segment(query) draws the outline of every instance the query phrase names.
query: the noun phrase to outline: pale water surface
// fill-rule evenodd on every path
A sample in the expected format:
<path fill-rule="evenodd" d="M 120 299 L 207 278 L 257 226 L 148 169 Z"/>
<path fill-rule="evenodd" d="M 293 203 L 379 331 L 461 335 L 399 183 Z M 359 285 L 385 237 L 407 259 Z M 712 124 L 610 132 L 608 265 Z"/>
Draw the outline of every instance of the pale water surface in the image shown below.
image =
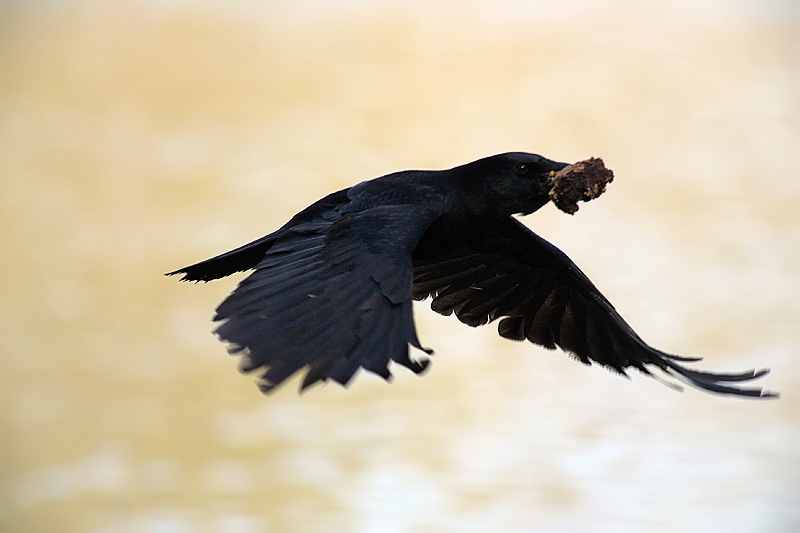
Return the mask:
<path fill-rule="evenodd" d="M 210 532 L 800 532 L 800 107 L 800 20 L 794 2 L 737 1 L 429 2 L 131 2 L 5 2 L 0 9 L 0 295 L 0 530 L 4 532 L 179 533 Z M 570 254 L 649 342 L 670 352 L 705 356 L 705 367 L 731 370 L 768 366 L 774 370 L 764 383 L 784 394 L 780 401 L 758 402 L 671 390 L 639 374 L 628 380 L 535 347 L 501 340 L 492 326 L 474 330 L 417 305 L 420 338 L 437 351 L 430 373 L 420 379 L 400 368 L 391 387 L 373 375 L 360 375 L 348 391 L 332 384 L 296 395 L 297 379 L 270 397 L 262 396 L 210 333 L 212 310 L 241 277 L 200 285 L 182 284 L 161 274 L 263 236 L 325 193 L 392 171 L 408 168 L 443 168 L 509 149 L 527 150 L 568 162 L 601 155 L 618 176 L 605 195 L 570 217 L 549 206 L 524 221 Z"/>

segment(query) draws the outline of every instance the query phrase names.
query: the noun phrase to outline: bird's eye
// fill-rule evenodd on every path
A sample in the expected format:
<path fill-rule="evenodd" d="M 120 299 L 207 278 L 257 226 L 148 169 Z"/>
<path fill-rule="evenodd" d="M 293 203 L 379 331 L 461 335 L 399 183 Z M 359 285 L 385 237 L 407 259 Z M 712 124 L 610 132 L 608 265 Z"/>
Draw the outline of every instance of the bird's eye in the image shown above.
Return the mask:
<path fill-rule="evenodd" d="M 524 175 L 528 173 L 529 169 L 528 165 L 527 165 L 523 163 L 519 163 L 517 167 L 517 173 L 520 175 Z"/>

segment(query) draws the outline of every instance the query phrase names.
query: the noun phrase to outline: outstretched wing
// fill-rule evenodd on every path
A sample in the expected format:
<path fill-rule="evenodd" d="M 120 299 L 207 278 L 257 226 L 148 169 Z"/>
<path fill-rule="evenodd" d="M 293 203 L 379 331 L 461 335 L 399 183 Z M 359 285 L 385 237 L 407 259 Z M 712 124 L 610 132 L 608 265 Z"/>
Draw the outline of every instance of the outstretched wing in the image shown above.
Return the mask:
<path fill-rule="evenodd" d="M 414 361 L 409 357 L 409 344 L 422 349 L 415 330 L 412 313 L 413 269 L 411 251 L 427 227 L 438 215 L 432 208 L 411 204 L 383 206 L 344 204 L 307 217 L 276 233 L 262 260 L 255 265 L 255 269 L 218 308 L 214 320 L 223 322 L 215 331 L 221 339 L 229 342 L 231 353 L 242 354 L 242 371 L 261 371 L 260 388 L 266 393 L 301 369 L 308 368 L 301 389 L 328 378 L 346 385 L 361 366 L 389 380 L 388 362 L 394 361 L 418 373 L 424 370 L 428 360 Z"/>
<path fill-rule="evenodd" d="M 414 257 L 414 298 L 419 300 L 432 296 L 432 310 L 445 315 L 453 313 L 465 324 L 475 327 L 500 318 L 498 329 L 501 336 L 515 340 L 527 340 L 550 349 L 557 346 L 573 355 L 584 364 L 598 363 L 623 374 L 630 366 L 650 376 L 652 367 L 701 389 L 718 393 L 751 396 L 770 396 L 774 394 L 759 388 L 740 388 L 730 383 L 749 381 L 766 374 L 768 370 L 750 371 L 735 374 L 702 372 L 678 364 L 700 360 L 671 355 L 652 348 L 641 339 L 593 284 L 563 252 L 528 229 L 516 219 L 510 218 L 477 229 L 467 239 L 448 243 L 431 231 L 420 243 Z"/>

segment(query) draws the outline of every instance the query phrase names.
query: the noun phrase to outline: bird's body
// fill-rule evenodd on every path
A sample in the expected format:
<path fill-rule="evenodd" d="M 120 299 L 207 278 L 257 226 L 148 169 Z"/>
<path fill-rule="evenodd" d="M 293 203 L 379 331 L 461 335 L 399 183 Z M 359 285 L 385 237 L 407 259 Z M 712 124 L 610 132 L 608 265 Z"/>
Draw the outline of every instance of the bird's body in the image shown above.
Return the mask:
<path fill-rule="evenodd" d="M 409 345 L 428 353 L 417 339 L 412 312 L 412 300 L 432 297 L 432 309 L 446 315 L 453 313 L 463 322 L 473 327 L 499 319 L 499 334 L 512 340 L 527 340 L 551 349 L 558 346 L 588 365 L 593 361 L 623 374 L 630 366 L 650 375 L 653 367 L 706 391 L 751 396 L 771 395 L 757 388 L 740 388 L 730 383 L 753 380 L 767 371 L 721 374 L 696 371 L 678 363 L 698 360 L 666 354 L 647 345 L 620 316 L 604 296 L 567 256 L 511 216 L 531 213 L 548 203 L 552 174 L 568 166 L 532 154 L 509 152 L 443 171 L 407 171 L 390 174 L 329 195 L 305 209 L 273 233 L 227 253 L 169 274 L 183 274 L 183 280 L 208 281 L 241 271 L 254 270 L 218 308 L 214 320 L 222 322 L 215 333 L 230 344 L 230 351 L 243 355 L 241 369 L 262 372 L 261 389 L 268 392 L 302 368 L 307 368 L 301 387 L 330 379 L 346 385 L 360 367 L 388 379 L 390 360 L 419 373 L 427 367 L 428 359 L 414 360 L 409 355 Z"/>

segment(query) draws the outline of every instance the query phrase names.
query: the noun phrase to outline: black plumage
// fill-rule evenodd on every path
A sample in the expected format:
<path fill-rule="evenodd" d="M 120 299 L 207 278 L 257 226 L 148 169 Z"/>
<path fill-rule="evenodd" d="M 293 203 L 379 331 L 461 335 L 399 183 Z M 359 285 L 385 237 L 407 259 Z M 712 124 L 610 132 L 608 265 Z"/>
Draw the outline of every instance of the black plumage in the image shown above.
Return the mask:
<path fill-rule="evenodd" d="M 346 386 L 360 367 L 389 380 L 391 360 L 420 374 L 430 362 L 423 354 L 419 360 L 410 358 L 409 345 L 430 354 L 416 336 L 411 301 L 432 298 L 432 310 L 445 315 L 453 314 L 466 325 L 477 326 L 498 320 L 499 335 L 514 340 L 526 340 L 550 349 L 559 347 L 587 365 L 595 362 L 622 374 L 631 367 L 651 376 L 653 368 L 700 389 L 717 393 L 756 397 L 773 396 L 771 392 L 735 385 L 763 376 L 767 370 L 727 374 L 694 370 L 680 364 L 699 360 L 664 353 L 646 344 L 575 264 L 563 252 L 528 229 L 511 215 L 531 213 L 548 203 L 552 173 L 568 166 L 533 154 L 507 152 L 444 171 L 405 171 L 391 174 L 333 193 L 304 209 L 274 233 L 219 256 L 169 273 L 183 275 L 182 280 L 209 281 L 241 271 L 254 270 L 217 309 L 214 320 L 222 322 L 215 332 L 242 360 L 241 369 L 261 372 L 260 389 L 266 393 L 303 368 L 307 369 L 300 388 L 331 379 Z"/>

